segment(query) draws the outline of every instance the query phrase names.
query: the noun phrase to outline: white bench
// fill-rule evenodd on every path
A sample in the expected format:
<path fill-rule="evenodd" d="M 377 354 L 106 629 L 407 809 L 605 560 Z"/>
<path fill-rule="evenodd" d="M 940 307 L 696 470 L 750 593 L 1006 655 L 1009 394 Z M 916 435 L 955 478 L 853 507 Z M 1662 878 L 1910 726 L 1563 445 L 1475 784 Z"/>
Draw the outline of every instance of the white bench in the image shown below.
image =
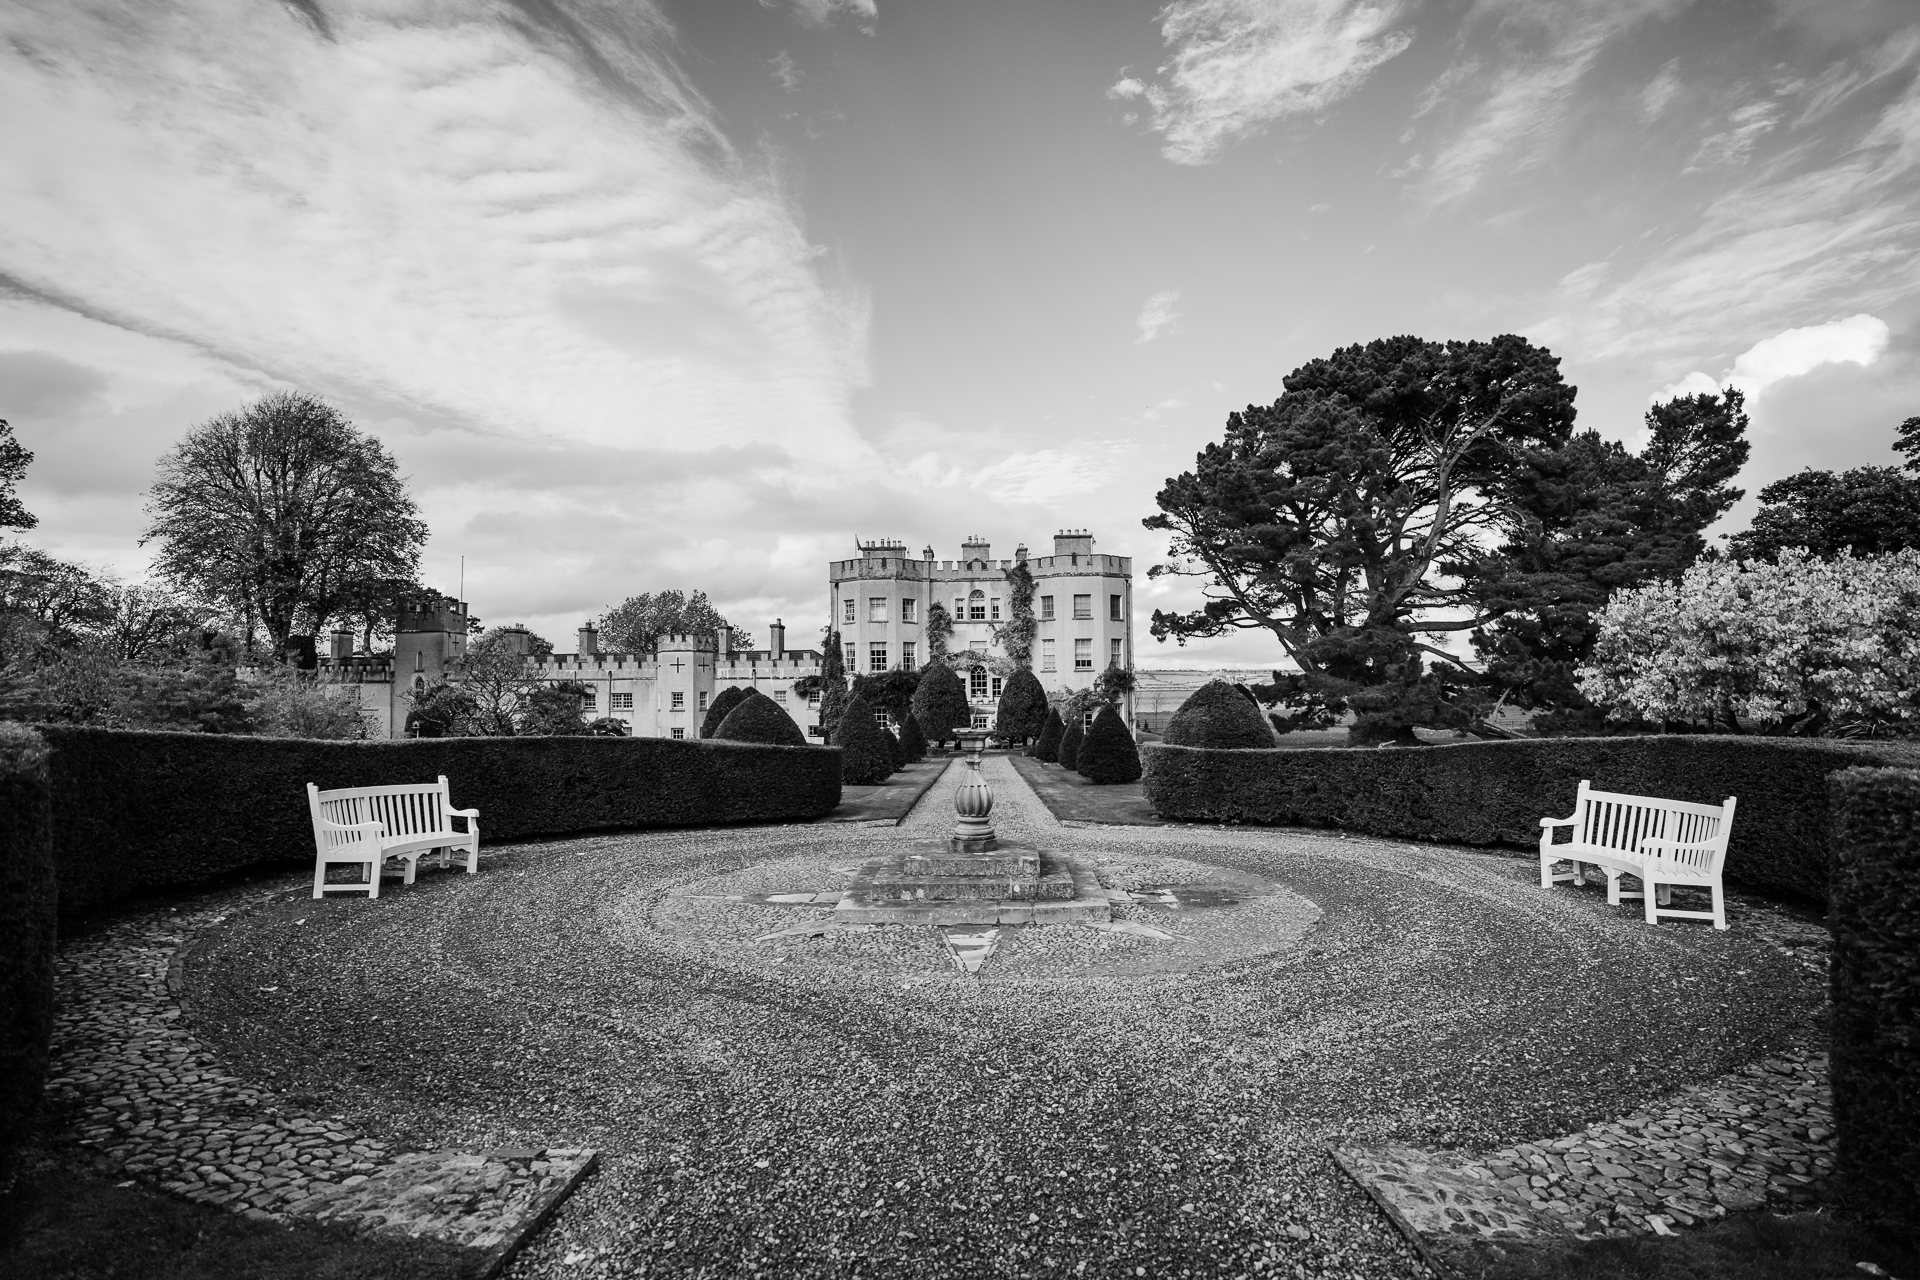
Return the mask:
<path fill-rule="evenodd" d="M 1542 888 L 1564 881 L 1585 884 L 1585 865 L 1597 866 L 1606 873 L 1610 905 L 1630 896 L 1643 898 L 1646 922 L 1657 923 L 1660 916 L 1711 920 L 1716 929 L 1727 929 L 1722 873 L 1736 800 L 1729 796 L 1722 805 L 1706 805 L 1628 794 L 1596 791 L 1584 780 L 1580 781 L 1574 814 L 1564 819 L 1542 818 L 1539 852 Z M 1711 911 L 1671 910 L 1671 889 L 1676 886 L 1708 889 L 1711 899 Z M 1641 882 L 1639 894 L 1620 890 L 1622 876 L 1633 876 Z M 1573 827 L 1571 843 L 1552 843 L 1555 829 Z M 1561 861 L 1572 864 L 1567 873 L 1553 870 Z"/>
<path fill-rule="evenodd" d="M 312 897 L 317 899 L 329 892 L 365 892 L 371 898 L 378 898 L 382 867 L 389 857 L 406 860 L 405 884 L 413 884 L 419 857 L 438 848 L 449 861 L 456 850 L 465 850 L 467 873 L 478 871 L 478 810 L 452 808 L 447 779 L 442 774 L 435 783 L 319 790 L 315 784 L 307 784 L 317 857 Z M 356 863 L 366 867 L 367 881 L 328 885 L 325 878 L 330 864 Z M 452 819 L 465 818 L 466 830 L 455 830 Z"/>

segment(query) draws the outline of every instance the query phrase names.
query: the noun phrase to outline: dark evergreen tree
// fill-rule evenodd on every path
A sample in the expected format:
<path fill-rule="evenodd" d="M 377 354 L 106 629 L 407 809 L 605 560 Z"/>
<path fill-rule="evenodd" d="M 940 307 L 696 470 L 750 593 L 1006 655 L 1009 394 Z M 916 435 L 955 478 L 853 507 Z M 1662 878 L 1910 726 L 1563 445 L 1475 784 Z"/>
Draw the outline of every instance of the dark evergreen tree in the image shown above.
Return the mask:
<path fill-rule="evenodd" d="M 848 698 L 840 719 L 836 741 L 843 751 L 843 781 L 848 785 L 874 785 L 885 781 L 892 771 L 892 764 L 883 733 L 863 698 L 853 695 Z"/>
<path fill-rule="evenodd" d="M 1106 706 L 1099 711 L 1081 743 L 1077 760 L 1077 770 L 1093 783 L 1105 785 L 1138 781 L 1141 776 L 1141 762 L 1134 736 L 1121 715 L 1113 706 Z"/>
<path fill-rule="evenodd" d="M 1920 547 L 1920 478 L 1891 467 L 1862 467 L 1841 472 L 1806 470 L 1763 487 L 1758 494 L 1761 505 L 1749 530 L 1729 538 L 1728 553 L 1739 560 L 1776 560 L 1783 549 L 1803 548 L 1824 560 L 1849 552 L 1860 557 Z"/>
<path fill-rule="evenodd" d="M 959 677 L 942 662 L 925 667 L 912 699 L 911 712 L 920 724 L 923 733 L 930 742 L 944 742 L 952 738 L 955 729 L 968 726 L 972 715 L 964 685 Z"/>
<path fill-rule="evenodd" d="M 1061 740 L 1057 749 L 1057 758 L 1062 767 L 1071 772 L 1078 772 L 1078 751 L 1084 737 L 1081 716 L 1076 714 L 1067 718 Z"/>
<path fill-rule="evenodd" d="M 1065 727 L 1057 710 L 1049 708 L 1041 732 L 1031 753 L 1034 758 L 1043 762 L 1058 763 L 1059 749 L 1065 731 Z"/>
<path fill-rule="evenodd" d="M 743 693 L 712 735 L 717 740 L 796 746 L 806 745 L 806 736 L 786 710 L 758 690 L 750 690 Z"/>
<path fill-rule="evenodd" d="M 823 743 L 835 743 L 839 741 L 839 726 L 849 699 L 840 634 L 837 630 L 829 630 L 825 641 L 821 671 L 819 678 L 821 698 L 819 720 Z"/>
<path fill-rule="evenodd" d="M 907 762 L 903 746 L 898 736 L 889 728 L 882 727 L 882 732 L 886 742 L 891 769 L 894 773 L 903 768 Z"/>
<path fill-rule="evenodd" d="M 698 736 L 703 739 L 714 738 L 726 718 L 748 695 L 749 690 L 738 686 L 732 686 L 721 691 L 712 701 L 699 729 Z"/>
<path fill-rule="evenodd" d="M 1246 692 L 1223 680 L 1216 679 L 1203 686 L 1188 698 L 1170 719 L 1162 736 L 1165 743 L 1180 746 L 1220 749 L 1268 748 L 1275 745 L 1273 735 L 1259 708 Z"/>
<path fill-rule="evenodd" d="M 1030 668 L 1021 666 L 1006 680 L 997 709 L 996 731 L 1011 744 L 1023 744 L 1038 737 L 1044 726 L 1049 707 L 1045 690 Z"/>
<path fill-rule="evenodd" d="M 925 758 L 928 744 L 916 717 L 908 715 L 903 723 L 900 739 L 903 755 L 908 764 Z"/>

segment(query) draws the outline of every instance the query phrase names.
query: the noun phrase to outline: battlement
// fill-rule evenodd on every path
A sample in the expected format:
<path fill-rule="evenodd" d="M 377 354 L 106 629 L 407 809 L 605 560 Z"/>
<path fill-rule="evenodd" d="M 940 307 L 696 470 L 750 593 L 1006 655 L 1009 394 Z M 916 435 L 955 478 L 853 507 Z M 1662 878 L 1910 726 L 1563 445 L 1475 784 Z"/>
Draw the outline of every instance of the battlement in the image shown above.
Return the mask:
<path fill-rule="evenodd" d="M 710 633 L 685 634 L 681 633 L 663 633 L 656 639 L 655 648 L 657 652 L 679 651 L 684 652 L 715 652 L 717 648 L 717 637 Z"/>
<path fill-rule="evenodd" d="M 868 541 L 856 541 L 856 545 L 862 553 L 862 558 L 904 556 L 906 552 L 906 544 L 898 540 L 882 538 Z"/>
<path fill-rule="evenodd" d="M 442 632 L 464 636 L 468 630 L 468 607 L 466 603 L 449 597 L 429 596 L 404 602 L 398 612 L 397 631 L 404 633 Z"/>

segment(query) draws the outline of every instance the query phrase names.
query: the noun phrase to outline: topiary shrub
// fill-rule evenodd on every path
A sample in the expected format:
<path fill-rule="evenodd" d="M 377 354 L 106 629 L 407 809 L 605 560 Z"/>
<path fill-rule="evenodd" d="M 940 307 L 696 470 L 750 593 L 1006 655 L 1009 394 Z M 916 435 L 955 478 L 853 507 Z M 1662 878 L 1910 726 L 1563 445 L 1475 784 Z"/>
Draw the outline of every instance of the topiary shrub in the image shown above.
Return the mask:
<path fill-rule="evenodd" d="M 1216 679 L 1203 686 L 1188 698 L 1170 719 L 1162 736 L 1165 744 L 1212 749 L 1272 748 L 1276 741 L 1263 715 L 1247 693 L 1223 680 Z"/>
<path fill-rule="evenodd" d="M 24 727 L 0 722 L 0 1157 L 19 1141 L 41 1104 L 53 1020 L 55 981 L 56 876 L 53 850 L 48 748 L 38 734 Z"/>
<path fill-rule="evenodd" d="M 846 785 L 874 785 L 885 781 L 893 770 L 884 735 L 863 697 L 854 693 L 848 700 L 840 720 L 838 743 L 842 751 L 842 776 Z"/>
<path fill-rule="evenodd" d="M 1039 736 L 1031 752 L 1033 758 L 1045 762 L 1058 762 L 1059 747 L 1065 731 L 1065 727 L 1057 710 L 1050 707 Z"/>
<path fill-rule="evenodd" d="M 753 692 L 758 691 L 736 686 L 732 686 L 723 690 L 713 699 L 698 731 L 698 736 L 703 739 L 713 738 L 717 736 L 722 725 L 732 711 Z"/>
<path fill-rule="evenodd" d="M 925 668 L 911 701 L 912 713 L 929 742 L 944 742 L 952 738 L 954 729 L 971 724 L 971 709 L 968 703 L 965 686 L 957 675 L 943 663 L 936 662 Z"/>
<path fill-rule="evenodd" d="M 1065 721 L 1065 727 L 1057 752 L 1057 759 L 1063 768 L 1077 773 L 1079 748 L 1084 738 L 1084 733 L 1081 715 L 1075 714 Z"/>
<path fill-rule="evenodd" d="M 1828 782 L 1834 813 L 1830 924 L 1833 929 L 1831 1051 L 1831 1075 L 1837 1144 L 1836 1171 L 1842 1195 L 1854 1210 L 1909 1230 L 1920 1227 L 1920 771 L 1856 768 L 1834 774 Z"/>
<path fill-rule="evenodd" d="M 995 731 L 1010 744 L 1023 744 L 1042 733 L 1049 707 L 1046 692 L 1035 674 L 1025 666 L 1017 669 L 1006 681 L 997 708 Z"/>
<path fill-rule="evenodd" d="M 1117 709 L 1110 706 L 1102 709 L 1086 732 L 1078 753 L 1077 770 L 1092 782 L 1102 785 L 1135 782 L 1141 777 L 1142 765 L 1132 733 Z"/>
<path fill-rule="evenodd" d="M 1565 738 L 1448 744 L 1413 750 L 1344 748 L 1330 749 L 1209 750 L 1157 744 L 1142 748 L 1144 796 L 1158 813 L 1174 820 L 1334 827 L 1392 837 L 1465 844 L 1537 849 L 1540 817 L 1569 814 L 1581 778 L 1601 789 L 1711 804 L 1738 797 L 1725 871 L 1729 880 L 1824 903 L 1828 888 L 1830 810 L 1826 779 L 1831 772 L 1855 765 L 1920 766 L 1920 753 L 1911 745 L 1703 735 L 1647 735 L 1598 738 Z"/>
<path fill-rule="evenodd" d="M 916 718 L 910 714 L 906 718 L 899 738 L 904 759 L 909 763 L 920 761 L 926 757 L 928 744 Z"/>
<path fill-rule="evenodd" d="M 748 690 L 743 693 L 712 736 L 717 740 L 793 746 L 807 745 L 804 733 L 789 715 L 770 698 L 756 690 Z"/>
<path fill-rule="evenodd" d="M 906 760 L 902 745 L 898 737 L 891 729 L 883 727 L 882 731 L 887 745 L 892 771 L 896 772 L 905 766 Z"/>

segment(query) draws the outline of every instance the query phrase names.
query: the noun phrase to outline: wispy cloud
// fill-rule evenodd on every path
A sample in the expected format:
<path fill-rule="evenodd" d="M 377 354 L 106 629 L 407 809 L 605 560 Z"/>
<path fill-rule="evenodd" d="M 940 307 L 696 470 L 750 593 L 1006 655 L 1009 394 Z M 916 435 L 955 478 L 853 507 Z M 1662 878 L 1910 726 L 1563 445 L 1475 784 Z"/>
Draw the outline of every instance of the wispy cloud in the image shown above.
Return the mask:
<path fill-rule="evenodd" d="M 1143 305 L 1135 320 L 1138 334 L 1135 340 L 1136 344 L 1151 342 L 1166 334 L 1176 330 L 1182 318 L 1182 314 L 1174 308 L 1180 296 L 1177 290 L 1165 290 L 1152 294 Z"/>
<path fill-rule="evenodd" d="M 769 72 L 776 83 L 789 92 L 795 91 L 798 87 L 801 77 L 797 64 L 789 52 L 782 50 L 773 58 L 768 61 Z"/>
<path fill-rule="evenodd" d="M 876 0 L 759 0 L 763 7 L 768 9 L 787 8 L 802 24 L 816 27 L 826 25 L 837 16 L 846 16 L 865 32 L 872 34 L 878 16 Z"/>
<path fill-rule="evenodd" d="M 1746 162 L 1761 137 L 1772 131 L 1781 119 L 1784 109 L 1778 101 L 1767 99 L 1752 102 L 1734 110 L 1727 118 L 1725 128 L 1703 139 L 1684 172 L 1692 172 L 1715 167 L 1733 166 Z"/>
<path fill-rule="evenodd" d="M 1376 67 L 1405 50 L 1413 37 L 1396 28 L 1403 6 L 1398 0 L 1175 0 L 1160 12 L 1161 35 L 1172 54 L 1151 81 L 1127 75 L 1108 89 L 1109 98 L 1143 98 L 1151 110 L 1150 127 L 1164 138 L 1162 153 L 1176 164 L 1205 164 L 1227 147 L 1288 116 L 1321 112 L 1359 86 Z"/>

